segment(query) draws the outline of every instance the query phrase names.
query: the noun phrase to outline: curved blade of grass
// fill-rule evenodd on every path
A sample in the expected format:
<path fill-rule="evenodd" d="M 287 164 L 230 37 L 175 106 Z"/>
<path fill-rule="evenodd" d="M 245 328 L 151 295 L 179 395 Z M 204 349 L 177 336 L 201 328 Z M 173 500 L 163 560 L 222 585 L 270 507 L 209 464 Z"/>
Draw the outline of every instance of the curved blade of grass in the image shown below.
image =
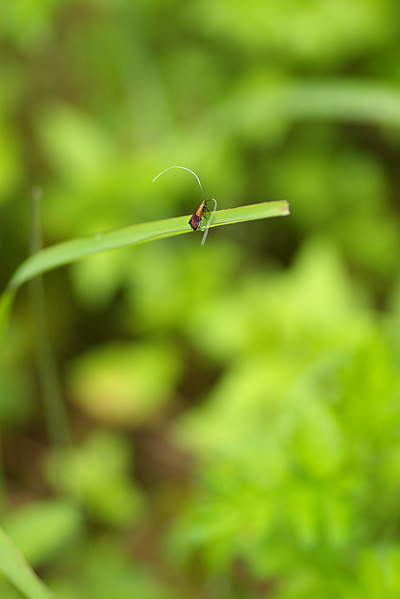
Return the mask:
<path fill-rule="evenodd" d="M 274 119 L 280 117 L 286 122 L 304 120 L 315 121 L 319 120 L 367 123 L 396 128 L 400 128 L 400 92 L 398 87 L 378 84 L 371 81 L 349 78 L 323 81 L 314 80 L 286 83 L 268 83 L 263 86 L 256 86 L 252 89 L 241 90 L 211 112 L 208 116 L 212 124 L 217 124 L 232 136 L 233 127 L 236 131 L 259 129 L 270 123 L 272 114 Z M 201 120 L 199 126 L 205 126 Z"/>
<path fill-rule="evenodd" d="M 55 599 L 55 595 L 43 584 L 30 567 L 22 555 L 14 545 L 7 535 L 0 528 L 0 570 L 10 582 L 12 582 L 19 591 L 29 599 Z"/>
<path fill-rule="evenodd" d="M 90 254 L 115 248 L 148 242 L 154 240 L 192 232 L 188 222 L 189 216 L 185 216 L 134 225 L 119 229 L 67 241 L 41 250 L 30 256 L 17 268 L 8 285 L 8 289 L 16 289 L 25 282 L 39 275 L 56 268 L 76 261 Z M 289 214 L 289 203 L 285 200 L 267 202 L 223 210 L 216 212 L 211 227 L 213 228 L 218 226 L 271 217 L 284 216 Z"/>

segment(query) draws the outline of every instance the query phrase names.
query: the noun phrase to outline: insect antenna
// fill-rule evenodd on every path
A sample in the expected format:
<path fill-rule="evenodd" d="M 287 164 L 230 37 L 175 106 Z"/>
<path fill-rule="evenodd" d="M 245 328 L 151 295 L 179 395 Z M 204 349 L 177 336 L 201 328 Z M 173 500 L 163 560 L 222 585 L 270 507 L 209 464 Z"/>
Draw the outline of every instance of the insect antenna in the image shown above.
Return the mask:
<path fill-rule="evenodd" d="M 196 173 L 193 171 L 185 167 L 181 166 L 170 166 L 161 172 L 154 178 L 152 182 L 153 182 L 163 174 L 167 171 L 174 168 L 182 169 L 187 171 L 193 174 L 195 177 L 198 183 L 202 193 L 203 202 L 205 198 L 202 186 L 200 181 Z"/>
<path fill-rule="evenodd" d="M 205 202 L 205 198 L 203 189 L 199 178 L 195 172 L 190 169 L 186 167 L 180 166 L 170 166 L 161 172 L 154 178 L 152 182 L 153 182 L 157 179 L 163 174 L 167 171 L 174 168 L 182 169 L 187 171 L 193 174 L 197 181 L 201 190 L 203 202 Z M 201 246 L 204 246 L 208 235 L 208 231 L 215 213 L 217 209 L 217 201 L 214 199 L 211 200 L 214 202 L 214 208 L 210 215 L 209 219 L 206 226 L 202 228 L 203 234 L 201 242 Z"/>

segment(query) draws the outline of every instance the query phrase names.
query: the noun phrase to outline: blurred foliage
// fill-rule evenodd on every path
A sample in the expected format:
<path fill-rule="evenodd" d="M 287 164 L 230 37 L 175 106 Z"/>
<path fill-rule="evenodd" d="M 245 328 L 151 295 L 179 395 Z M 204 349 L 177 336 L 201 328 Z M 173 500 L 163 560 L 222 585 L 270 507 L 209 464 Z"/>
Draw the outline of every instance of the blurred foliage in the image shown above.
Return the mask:
<path fill-rule="evenodd" d="M 181 418 L 177 431 L 180 439 L 200 457 L 199 477 L 192 490 L 191 504 L 173 531 L 171 553 L 184 559 L 196 555 L 206 569 L 229 576 L 235 561 L 243 560 L 255 578 L 276 580 L 283 597 L 377 596 L 371 589 L 353 595 L 354 589 L 363 584 L 365 560 L 376 562 L 379 591 L 394 597 L 399 593 L 398 579 L 377 567 L 382 555 L 396 561 L 398 520 L 396 512 L 400 471 L 399 434 L 400 404 L 398 365 L 399 345 L 391 342 L 367 311 L 360 311 L 348 292 L 351 287 L 340 267 L 340 263 L 328 249 L 313 245 L 299 260 L 290 276 L 247 282 L 245 296 L 258 291 L 261 301 L 252 303 L 253 310 L 244 327 L 239 321 L 239 334 L 228 337 L 216 327 L 212 327 L 214 338 L 206 340 L 230 366 L 212 392 L 208 402 Z M 266 318 L 266 314 L 282 314 L 282 320 Z"/>
<path fill-rule="evenodd" d="M 394 0 L 338 0 L 222 2 L 194 1 L 15 0 L 0 7 L 1 92 L 0 96 L 0 289 L 28 253 L 30 196 L 38 185 L 43 191 L 43 237 L 46 244 L 134 223 L 192 213 L 202 199 L 195 179 L 188 173 L 173 170 L 152 184 L 155 175 L 172 164 L 187 166 L 198 173 L 207 197 L 216 197 L 220 208 L 284 198 L 291 202 L 291 217 L 212 230 L 204 249 L 197 234 L 95 256 L 45 277 L 46 310 L 69 417 L 71 447 L 50 444 L 40 378 L 35 363 L 38 345 L 27 292 L 19 291 L 4 343 L 4 366 L 0 381 L 0 408 L 2 427 L 2 526 L 58 596 L 67 599 L 145 597 L 150 599 L 209 598 L 398 598 L 400 591 L 399 516 L 400 331 L 399 222 L 400 77 L 399 6 Z M 0 596 L 8 599 L 22 596 L 0 579 Z"/>

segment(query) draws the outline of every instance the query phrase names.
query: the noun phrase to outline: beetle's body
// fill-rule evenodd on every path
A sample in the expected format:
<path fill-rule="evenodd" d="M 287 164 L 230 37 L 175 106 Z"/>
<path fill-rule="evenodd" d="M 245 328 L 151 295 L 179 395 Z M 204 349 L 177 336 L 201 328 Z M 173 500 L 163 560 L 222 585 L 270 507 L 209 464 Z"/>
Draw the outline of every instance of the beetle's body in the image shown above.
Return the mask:
<path fill-rule="evenodd" d="M 189 220 L 189 224 L 195 232 L 197 230 L 200 224 L 202 218 L 205 217 L 205 213 L 209 212 L 207 205 L 207 203 L 204 199 L 203 201 L 195 212 Z"/>

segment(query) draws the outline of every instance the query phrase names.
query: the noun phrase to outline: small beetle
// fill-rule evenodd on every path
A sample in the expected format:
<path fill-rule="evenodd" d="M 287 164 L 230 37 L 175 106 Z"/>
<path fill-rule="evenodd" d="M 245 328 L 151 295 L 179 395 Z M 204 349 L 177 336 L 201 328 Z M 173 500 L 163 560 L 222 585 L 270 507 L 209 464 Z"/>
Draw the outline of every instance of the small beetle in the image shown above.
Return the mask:
<path fill-rule="evenodd" d="M 205 214 L 210 212 L 208 208 L 207 203 L 204 199 L 203 201 L 195 212 L 192 216 L 188 222 L 194 231 L 199 227 L 202 218 L 205 217 Z"/>

